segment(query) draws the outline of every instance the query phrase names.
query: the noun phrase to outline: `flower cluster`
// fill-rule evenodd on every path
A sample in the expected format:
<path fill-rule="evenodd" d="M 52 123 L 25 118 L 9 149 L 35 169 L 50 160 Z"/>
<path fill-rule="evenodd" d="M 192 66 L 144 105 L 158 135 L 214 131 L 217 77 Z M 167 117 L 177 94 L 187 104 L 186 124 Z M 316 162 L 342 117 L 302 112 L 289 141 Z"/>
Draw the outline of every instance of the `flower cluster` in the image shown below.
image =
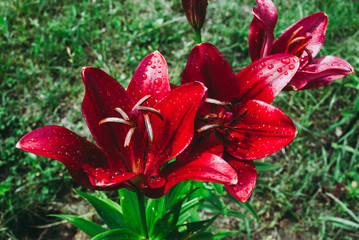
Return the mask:
<path fill-rule="evenodd" d="M 274 41 L 274 30 L 278 16 L 276 8 L 271 0 L 257 0 L 258 7 L 253 9 L 254 16 L 249 31 L 249 51 L 253 63 L 236 74 L 215 46 L 209 43 L 200 43 L 193 48 L 189 55 L 180 86 L 170 85 L 166 62 L 161 54 L 157 51 L 145 57 L 138 66 L 126 90 L 116 80 L 98 68 L 85 66 L 81 72 L 86 91 L 82 104 L 82 113 L 97 145 L 92 143 L 63 127 L 57 126 L 47 126 L 34 130 L 23 137 L 17 144 L 17 148 L 62 162 L 74 180 L 85 187 L 98 190 L 113 190 L 124 188 L 142 193 L 151 198 L 161 197 L 173 186 L 182 181 L 191 180 L 215 182 L 224 184 L 230 194 L 242 202 L 249 198 L 256 182 L 257 173 L 252 160 L 263 158 L 281 149 L 293 141 L 297 132 L 293 121 L 278 108 L 270 104 L 282 90 L 293 90 L 317 88 L 353 72 L 353 67 L 343 59 L 333 56 L 315 58 L 323 44 L 328 20 L 324 13 L 316 13 L 300 20 L 292 25 Z M 205 18 L 207 1 L 182 1 L 187 18 L 197 33 L 202 28 Z"/>

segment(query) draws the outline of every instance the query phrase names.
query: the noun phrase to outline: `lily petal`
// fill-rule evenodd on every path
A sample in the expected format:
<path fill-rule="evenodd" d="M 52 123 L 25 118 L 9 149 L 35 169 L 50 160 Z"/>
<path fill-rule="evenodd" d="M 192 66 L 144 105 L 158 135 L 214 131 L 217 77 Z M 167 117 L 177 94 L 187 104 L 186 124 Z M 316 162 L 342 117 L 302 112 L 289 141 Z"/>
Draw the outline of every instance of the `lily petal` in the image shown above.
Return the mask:
<path fill-rule="evenodd" d="M 277 95 L 286 85 L 296 73 L 299 67 L 299 59 L 295 56 L 287 54 L 276 54 L 261 59 L 253 63 L 242 70 L 237 75 L 238 81 L 235 86 L 232 86 L 232 89 L 237 89 L 238 92 L 236 98 L 242 101 L 254 99 L 266 102 L 270 104 Z"/>
<path fill-rule="evenodd" d="M 227 154 L 224 158 L 235 170 L 238 176 L 238 183 L 234 186 L 227 185 L 225 186 L 228 191 L 231 195 L 237 199 L 242 202 L 245 202 L 250 196 L 254 188 L 256 183 L 257 173 L 253 161 L 249 161 L 241 160 L 234 158 L 228 155 Z"/>
<path fill-rule="evenodd" d="M 166 61 L 160 52 L 156 51 L 153 53 L 148 55 L 141 61 L 136 70 L 127 89 L 127 91 L 131 96 L 135 103 L 137 102 L 145 96 L 150 94 L 151 96 L 142 106 L 152 106 L 170 92 L 170 86 Z"/>
<path fill-rule="evenodd" d="M 142 176 L 143 179 L 143 174 L 141 173 L 126 172 L 118 171 L 113 170 L 115 169 L 107 168 L 94 168 L 88 165 L 84 165 L 84 168 L 87 173 L 89 177 L 89 179 L 92 185 L 97 187 L 97 189 L 116 190 L 125 186 L 128 185 L 126 182 L 136 177 L 137 178 L 141 176 Z"/>
<path fill-rule="evenodd" d="M 263 57 L 269 56 L 274 39 L 274 29 L 276 25 L 278 17 L 278 13 L 276 8 L 274 4 L 271 0 L 256 0 L 258 7 L 252 9 L 254 16 L 249 29 L 249 45 L 250 57 L 253 62 Z"/>
<path fill-rule="evenodd" d="M 64 164 L 73 179 L 81 185 L 91 188 L 95 188 L 91 184 L 87 175 L 83 168 L 84 163 L 94 168 L 101 167 L 108 167 L 106 156 L 99 148 L 90 142 L 71 131 L 63 127 L 57 126 L 45 126 L 32 131 L 20 139 L 16 146 L 19 149 L 30 152 L 34 154 L 54 159 L 59 161 Z"/>
<path fill-rule="evenodd" d="M 182 181 L 189 180 L 194 180 L 201 181 L 222 183 L 228 185 L 233 185 L 237 183 L 237 174 L 235 170 L 224 160 L 220 157 L 214 154 L 208 153 L 203 153 L 199 158 L 184 165 L 181 163 L 173 162 L 166 166 L 162 174 L 166 176 L 167 182 L 165 188 L 165 193 L 173 186 Z"/>
<path fill-rule="evenodd" d="M 127 163 L 127 169 L 122 160 L 126 159 L 130 159 L 129 154 L 129 148 L 124 148 L 124 139 L 131 126 L 115 123 L 98 124 L 103 119 L 113 116 L 114 117 L 118 117 L 122 116 L 113 110 L 118 107 L 128 114 L 134 105 L 134 103 L 123 87 L 113 78 L 106 73 L 99 69 L 94 67 L 87 67 L 82 69 L 82 79 L 85 85 L 86 90 L 82 105 L 82 112 L 85 120 L 98 146 L 107 154 L 111 167 L 125 171 L 130 168 L 131 163 Z"/>
<path fill-rule="evenodd" d="M 163 117 L 163 121 L 156 115 L 152 114 L 150 121 L 152 125 L 154 142 L 150 148 L 149 151 L 145 169 L 145 175 L 150 170 L 154 163 L 163 163 L 173 158 L 179 154 L 188 146 L 192 139 L 194 131 L 194 119 L 197 112 L 204 100 L 206 95 L 206 88 L 202 83 L 196 82 L 182 85 L 173 90 L 157 104 L 153 107 L 159 111 Z"/>
<path fill-rule="evenodd" d="M 232 94 L 235 94 L 237 89 L 232 89 L 237 80 L 236 76 L 229 64 L 215 46 L 209 43 L 202 43 L 195 46 L 191 51 L 188 58 L 187 64 L 183 73 L 182 80 L 182 84 L 197 81 L 202 82 L 208 89 L 208 97 L 211 98 L 222 101 L 230 101 Z"/>
<path fill-rule="evenodd" d="M 318 88 L 331 82 L 332 81 L 350 74 L 354 73 L 354 68 L 348 62 L 341 58 L 334 56 L 325 56 L 318 58 L 314 59 L 311 63 L 300 69 L 297 73 L 289 83 L 288 85 L 293 89 L 297 90 L 302 89 L 302 90 L 307 89 Z"/>
<path fill-rule="evenodd" d="M 224 133 L 225 137 L 225 148 L 227 152 L 236 158 L 250 160 L 262 158 L 279 150 L 290 143 L 294 138 L 297 132 L 294 124 L 291 119 L 287 116 L 279 109 L 273 106 L 263 102 L 255 100 L 252 100 L 234 105 L 234 119 L 239 118 L 233 125 L 229 124 L 228 126 L 230 130 Z"/>
<path fill-rule="evenodd" d="M 311 39 L 307 41 L 308 46 L 307 44 L 306 48 L 311 52 L 313 58 L 317 55 L 321 48 L 323 44 L 325 39 L 325 35 L 328 22 L 328 18 L 326 14 L 321 12 L 319 12 L 303 18 L 286 29 L 278 38 L 274 43 L 271 54 L 280 53 L 290 53 L 291 49 L 288 49 L 288 44 L 293 38 L 304 37 L 309 34 L 311 35 Z M 307 59 L 308 54 L 304 51 L 300 58 Z"/>

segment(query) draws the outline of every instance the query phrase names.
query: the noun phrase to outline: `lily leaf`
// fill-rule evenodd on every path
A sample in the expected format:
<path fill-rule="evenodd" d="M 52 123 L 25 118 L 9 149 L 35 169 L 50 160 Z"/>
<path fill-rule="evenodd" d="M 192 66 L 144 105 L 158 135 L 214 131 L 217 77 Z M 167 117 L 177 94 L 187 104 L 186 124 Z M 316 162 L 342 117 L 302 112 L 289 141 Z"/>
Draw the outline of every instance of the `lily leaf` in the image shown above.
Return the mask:
<path fill-rule="evenodd" d="M 51 216 L 58 217 L 63 219 L 69 222 L 87 234 L 92 237 L 93 237 L 103 232 L 105 232 L 109 230 L 93 222 L 79 217 L 75 215 L 52 214 L 51 215 Z"/>
<path fill-rule="evenodd" d="M 125 228 L 120 228 L 122 229 L 117 229 L 105 232 L 98 235 L 91 239 L 92 240 L 136 240 L 141 239 L 141 237 L 138 233 L 134 232 L 129 229 Z"/>
<path fill-rule="evenodd" d="M 116 203 L 108 199 L 104 200 L 83 192 L 79 190 L 75 190 L 75 192 L 85 199 L 93 206 L 100 217 L 110 229 L 124 228 L 127 227 L 124 220 L 122 213 L 120 211 L 121 207 Z"/>

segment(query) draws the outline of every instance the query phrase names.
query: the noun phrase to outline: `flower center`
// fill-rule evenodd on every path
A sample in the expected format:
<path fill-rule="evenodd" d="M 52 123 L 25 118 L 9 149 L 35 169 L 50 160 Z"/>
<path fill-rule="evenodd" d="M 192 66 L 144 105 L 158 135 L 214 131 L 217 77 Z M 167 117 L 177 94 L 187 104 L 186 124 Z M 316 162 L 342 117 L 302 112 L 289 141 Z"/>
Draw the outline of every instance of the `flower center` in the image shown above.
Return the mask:
<path fill-rule="evenodd" d="M 151 107 L 141 106 L 144 103 L 150 98 L 150 95 L 146 95 L 135 104 L 132 109 L 129 115 L 122 109 L 118 107 L 113 110 L 117 112 L 122 116 L 122 118 L 114 117 L 110 117 L 102 119 L 99 124 L 107 123 L 111 122 L 123 124 L 127 125 L 131 127 L 127 133 L 125 138 L 124 145 L 126 147 L 128 147 L 132 137 L 137 127 L 137 119 L 141 116 L 140 112 L 145 112 L 142 114 L 148 137 L 149 143 L 152 144 L 154 140 L 153 137 L 153 133 L 152 126 L 150 122 L 149 113 L 153 113 L 157 115 L 162 121 L 163 119 L 161 113 L 157 110 Z"/>
<path fill-rule="evenodd" d="M 312 60 L 313 59 L 311 51 L 307 48 L 308 42 L 311 38 L 312 40 L 312 35 L 308 32 L 303 35 L 305 36 L 302 36 L 296 37 L 299 31 L 303 29 L 303 26 L 302 26 L 297 29 L 297 30 L 293 32 L 288 42 L 286 49 L 286 53 L 292 54 L 297 56 L 302 59 L 300 60 L 304 61 L 304 59 L 300 56 L 302 56 L 303 52 L 306 52 L 308 56 L 308 62 L 310 63 Z"/>
<path fill-rule="evenodd" d="M 214 99 L 208 98 L 207 97 L 206 102 L 214 105 L 216 106 L 211 107 L 212 113 L 210 113 L 204 116 L 198 116 L 199 120 L 205 124 L 197 130 L 200 133 L 208 130 L 215 129 L 219 130 L 221 132 L 231 130 L 234 125 L 248 112 L 246 111 L 238 117 L 234 118 L 233 116 L 235 115 L 233 111 L 232 104 L 229 102 L 222 102 Z"/>

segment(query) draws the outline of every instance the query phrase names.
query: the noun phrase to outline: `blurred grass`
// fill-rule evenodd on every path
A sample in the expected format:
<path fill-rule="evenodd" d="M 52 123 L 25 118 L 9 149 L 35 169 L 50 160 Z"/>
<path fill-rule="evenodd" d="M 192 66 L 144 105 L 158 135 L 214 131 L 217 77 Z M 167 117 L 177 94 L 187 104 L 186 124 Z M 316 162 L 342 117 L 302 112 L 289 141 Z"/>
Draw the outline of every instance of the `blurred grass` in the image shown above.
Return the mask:
<path fill-rule="evenodd" d="M 82 117 L 80 108 L 83 95 L 83 87 L 80 76 L 81 66 L 99 66 L 126 86 L 142 57 L 158 49 L 168 61 L 171 82 L 178 83 L 186 63 L 186 57 L 195 43 L 194 35 L 182 13 L 180 1 L 153 0 L 149 2 L 124 0 L 120 1 L 55 1 L 36 0 L 30 1 L 8 0 L 0 2 L 0 95 L 0 211 L 0 237 L 17 237 L 23 225 L 35 221 L 37 208 L 64 201 L 62 196 L 71 191 L 71 186 L 76 186 L 69 177 L 65 169 L 60 163 L 16 150 L 14 146 L 21 136 L 35 128 L 52 124 L 61 125 L 91 139 Z M 332 83 L 324 88 L 307 91 L 281 93 L 273 104 L 279 107 L 296 122 L 299 132 L 294 142 L 288 148 L 262 161 L 283 164 L 282 168 L 269 172 L 260 172 L 257 186 L 250 202 L 258 212 L 260 221 L 250 220 L 251 237 L 255 239 L 286 239 L 290 237 L 309 239 L 358 239 L 359 230 L 344 221 L 355 221 L 345 208 L 327 194 L 332 194 L 358 217 L 359 211 L 359 138 L 358 117 L 359 107 L 359 77 L 357 73 Z M 334 55 L 347 59 L 359 72 L 359 2 L 355 0 L 344 1 L 336 0 L 304 0 L 300 1 L 278 0 L 276 4 L 279 12 L 278 24 L 275 30 L 277 36 L 287 27 L 304 16 L 320 11 L 326 12 L 329 18 L 326 41 L 320 55 Z M 255 1 L 210 1 L 202 40 L 211 42 L 219 49 L 236 72 L 250 63 L 247 44 L 248 27 L 252 18 L 251 7 L 255 5 Z M 249 227 L 247 223 L 236 226 L 246 236 Z"/>

